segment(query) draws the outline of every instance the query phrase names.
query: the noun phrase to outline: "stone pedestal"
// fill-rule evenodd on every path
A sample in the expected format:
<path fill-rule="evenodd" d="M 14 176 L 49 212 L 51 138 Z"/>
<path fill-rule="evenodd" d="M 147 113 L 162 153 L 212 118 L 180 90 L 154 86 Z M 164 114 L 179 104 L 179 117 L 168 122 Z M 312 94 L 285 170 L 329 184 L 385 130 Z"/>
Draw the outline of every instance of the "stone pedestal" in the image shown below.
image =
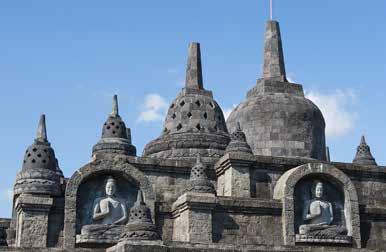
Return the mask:
<path fill-rule="evenodd" d="M 174 220 L 173 227 L 173 240 L 178 241 L 196 243 L 212 243 L 212 211 L 216 205 L 217 199 L 214 194 L 208 193 L 188 192 L 179 197 L 173 205 L 172 208 L 172 212 Z"/>
<path fill-rule="evenodd" d="M 158 240 L 159 241 L 147 241 L 149 240 L 144 241 L 140 240 L 142 241 L 126 241 L 120 242 L 114 246 L 107 249 L 106 248 L 106 252 L 167 252 L 168 248 L 164 246 L 163 245 L 162 241 Z"/>
<path fill-rule="evenodd" d="M 241 197 L 251 197 L 250 167 L 253 162 L 253 155 L 246 153 L 228 153 L 221 158 L 215 165 L 216 172 L 218 179 L 217 194 L 218 196 Z"/>
<path fill-rule="evenodd" d="M 38 196 L 25 194 L 21 194 L 18 198 L 16 202 L 17 220 L 16 227 L 16 247 L 37 247 L 42 248 L 47 247 L 48 223 L 48 218 L 50 209 L 53 204 L 53 198 L 46 196 Z"/>

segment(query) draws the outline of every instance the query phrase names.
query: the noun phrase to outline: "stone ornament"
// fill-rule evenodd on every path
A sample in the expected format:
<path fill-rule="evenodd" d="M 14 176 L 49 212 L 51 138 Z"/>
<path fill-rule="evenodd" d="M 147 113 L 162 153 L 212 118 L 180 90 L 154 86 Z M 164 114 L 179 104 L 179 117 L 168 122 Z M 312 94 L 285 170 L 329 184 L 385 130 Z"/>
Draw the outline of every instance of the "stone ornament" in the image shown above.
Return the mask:
<path fill-rule="evenodd" d="M 63 175 L 58 165 L 58 162 L 55 156 L 55 153 L 47 137 L 46 121 L 44 113 L 40 118 L 37 130 L 37 135 L 32 145 L 27 148 L 24 156 L 22 170 L 18 173 L 14 189 L 14 194 L 18 195 L 22 193 L 43 194 L 57 196 L 62 194 L 61 186 L 61 182 Z"/>
<path fill-rule="evenodd" d="M 251 148 L 247 142 L 246 137 L 244 133 L 241 128 L 240 123 L 237 123 L 237 125 L 236 129 L 231 135 L 231 140 L 225 152 L 227 153 L 232 152 L 243 152 L 252 154 L 252 152 Z"/>
<path fill-rule="evenodd" d="M 136 156 L 136 147 L 132 145 L 131 140 L 131 136 L 130 129 L 125 127 L 126 126 L 119 114 L 118 105 L 118 98 L 116 94 L 113 97 L 112 111 L 103 126 L 102 132 L 102 136 L 100 140 L 93 148 L 93 155 L 101 153 L 107 153 L 122 154 L 132 156 Z"/>
<path fill-rule="evenodd" d="M 199 192 L 206 193 L 215 193 L 215 188 L 214 186 L 208 178 L 206 172 L 206 167 L 201 161 L 201 156 L 197 155 L 196 164 L 192 167 L 190 175 L 190 185 L 187 191 Z"/>
<path fill-rule="evenodd" d="M 313 186 L 311 190 L 313 198 L 309 201 L 304 204 L 303 215 L 303 221 L 309 224 L 304 224 L 299 227 L 299 234 L 314 238 L 323 239 L 334 239 L 338 235 L 347 235 L 347 230 L 345 227 L 341 226 L 332 225 L 334 218 L 332 203 L 325 199 L 324 198 L 323 190 L 324 186 L 322 182 L 315 180 Z"/>
<path fill-rule="evenodd" d="M 370 146 L 366 144 L 365 136 L 363 136 L 362 135 L 360 144 L 357 148 L 357 152 L 355 157 L 353 161 L 354 164 L 365 165 L 374 165 L 376 166 L 377 164 L 373 156 L 372 155 L 370 148 Z"/>
<path fill-rule="evenodd" d="M 169 108 L 165 119 L 164 128 L 161 136 L 147 144 L 142 155 L 157 158 L 193 159 L 199 154 L 206 158 L 217 159 L 222 156 L 229 142 L 229 137 L 223 113 L 219 105 L 213 98 L 212 92 L 204 89 L 202 75 L 200 43 L 191 43 L 189 46 L 185 86 L 177 97 L 171 104 Z"/>
<path fill-rule="evenodd" d="M 142 191 L 138 190 L 137 200 L 134 205 L 130 210 L 129 221 L 125 227 L 125 231 L 122 235 L 120 241 L 131 240 L 159 240 L 160 238 L 156 230 L 156 226 L 153 223 L 151 216 L 151 211 L 146 205 L 144 201 Z"/>
<path fill-rule="evenodd" d="M 105 181 L 105 197 L 95 199 L 92 211 L 92 219 L 93 223 L 89 225 L 84 225 L 81 230 L 81 235 L 78 235 L 77 240 L 80 243 L 94 243 L 99 241 L 107 243 L 114 242 L 121 233 L 123 229 L 123 225 L 125 225 L 128 219 L 127 208 L 124 201 L 116 196 L 117 184 L 116 180 L 112 176 L 108 176 Z"/>
<path fill-rule="evenodd" d="M 283 211 L 282 220 L 284 245 L 294 245 L 297 243 L 326 243 L 351 244 L 355 247 L 359 248 L 363 245 L 361 243 L 360 222 L 358 198 L 355 186 L 349 177 L 340 170 L 329 164 L 317 163 L 309 163 L 286 171 L 279 179 L 276 184 L 274 190 L 274 199 L 281 200 L 283 205 Z M 342 199 L 343 214 L 341 222 L 331 225 L 334 221 L 333 213 L 330 208 L 331 201 L 323 198 L 325 184 L 316 182 L 313 187 L 314 196 L 310 201 L 303 209 L 303 215 L 300 215 L 302 222 L 298 233 L 295 227 L 298 220 L 295 216 L 296 203 L 298 203 L 295 193 L 295 188 L 301 186 L 305 178 L 311 178 L 314 177 L 320 178 L 321 181 L 328 181 L 336 187 L 342 192 L 341 201 Z M 307 219 L 307 224 L 304 219 Z"/>

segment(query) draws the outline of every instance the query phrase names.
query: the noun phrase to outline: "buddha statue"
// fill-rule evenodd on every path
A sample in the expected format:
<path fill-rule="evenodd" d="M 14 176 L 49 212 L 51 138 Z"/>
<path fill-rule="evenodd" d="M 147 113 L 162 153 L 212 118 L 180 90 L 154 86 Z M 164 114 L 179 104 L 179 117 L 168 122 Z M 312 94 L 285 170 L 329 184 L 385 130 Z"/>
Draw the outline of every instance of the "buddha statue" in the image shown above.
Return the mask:
<path fill-rule="evenodd" d="M 128 217 L 126 207 L 124 203 L 120 199 L 115 196 L 116 188 L 116 182 L 114 178 L 108 177 L 106 181 L 105 188 L 106 197 L 101 199 L 97 199 L 93 211 L 93 220 L 100 224 L 109 224 L 122 225 L 126 222 Z"/>
<path fill-rule="evenodd" d="M 128 217 L 126 205 L 123 200 L 118 198 L 115 193 L 116 193 L 116 180 L 111 176 L 106 179 L 105 184 L 105 192 L 106 196 L 101 198 L 97 198 L 94 202 L 92 213 L 93 224 L 83 226 L 81 230 L 82 236 L 88 237 L 119 236 L 121 230 L 127 222 Z"/>
<path fill-rule="evenodd" d="M 315 181 L 311 190 L 312 195 L 312 199 L 306 202 L 304 206 L 302 218 L 305 223 L 299 227 L 299 234 L 304 235 L 310 236 L 314 236 L 320 238 L 328 238 L 333 237 L 336 235 L 343 235 L 347 233 L 347 231 L 345 227 L 341 225 L 340 226 L 332 224 L 334 220 L 334 216 L 332 203 L 324 199 L 324 184 L 320 181 Z"/>

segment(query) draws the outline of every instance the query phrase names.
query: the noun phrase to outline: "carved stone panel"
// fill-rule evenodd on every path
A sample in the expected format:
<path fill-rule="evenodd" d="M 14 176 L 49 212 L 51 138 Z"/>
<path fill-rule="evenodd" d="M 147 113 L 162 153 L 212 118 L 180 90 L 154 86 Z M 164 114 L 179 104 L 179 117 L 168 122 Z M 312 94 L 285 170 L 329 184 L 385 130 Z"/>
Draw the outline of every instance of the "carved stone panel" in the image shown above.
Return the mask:
<path fill-rule="evenodd" d="M 340 170 L 331 165 L 320 163 L 310 163 L 289 170 L 282 175 L 276 184 L 274 191 L 274 199 L 282 200 L 283 208 L 282 216 L 283 230 L 283 236 L 285 245 L 295 245 L 295 243 L 317 243 L 350 244 L 355 247 L 360 248 L 361 244 L 360 223 L 358 198 L 356 190 L 350 178 Z"/>
<path fill-rule="evenodd" d="M 84 225 L 97 224 L 114 224 L 113 221 L 118 221 L 119 217 L 123 217 L 123 210 L 119 209 L 121 204 L 124 207 L 127 215 L 128 211 L 134 204 L 136 200 L 138 188 L 137 188 L 124 178 L 120 177 L 115 177 L 107 174 L 105 175 L 92 177 L 80 186 L 80 190 L 78 192 L 78 200 L 79 204 L 77 210 L 78 214 L 77 233 Z M 112 197 L 114 202 L 109 202 L 110 206 L 109 209 L 110 213 L 103 218 L 92 218 L 95 216 L 94 211 L 101 212 L 100 205 L 110 197 L 106 194 L 107 180 L 115 180 L 115 192 Z M 112 205 L 117 205 L 115 217 L 113 212 Z M 119 224 L 125 225 L 127 221 L 126 217 L 126 220 Z"/>

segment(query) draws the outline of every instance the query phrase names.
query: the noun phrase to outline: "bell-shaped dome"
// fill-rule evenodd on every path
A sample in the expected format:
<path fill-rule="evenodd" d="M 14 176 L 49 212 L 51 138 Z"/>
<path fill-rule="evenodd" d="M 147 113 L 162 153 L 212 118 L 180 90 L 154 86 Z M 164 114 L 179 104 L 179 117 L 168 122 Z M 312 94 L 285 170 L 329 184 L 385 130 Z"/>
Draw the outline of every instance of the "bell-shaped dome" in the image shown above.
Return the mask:
<path fill-rule="evenodd" d="M 318 107 L 309 100 L 304 97 L 303 89 L 301 85 L 288 82 L 286 78 L 284 61 L 280 31 L 278 22 L 274 21 L 268 21 L 265 39 L 263 78 L 258 80 L 256 86 L 249 91 L 247 95 L 247 99 L 236 107 L 230 115 L 227 121 L 228 129 L 233 132 L 237 126 L 237 122 L 240 123 L 246 136 L 247 141 L 255 155 L 294 157 L 305 157 L 325 160 L 326 156 L 325 137 L 325 122 L 322 114 Z"/>
<path fill-rule="evenodd" d="M 365 165 L 377 165 L 376 161 L 371 152 L 370 147 L 366 142 L 364 134 L 361 138 L 360 145 L 357 147 L 357 151 L 355 157 L 353 161 L 354 164 Z"/>
<path fill-rule="evenodd" d="M 194 158 L 199 154 L 204 157 L 209 158 L 218 158 L 222 156 L 229 141 L 229 137 L 223 113 L 220 107 L 214 99 L 211 91 L 208 91 L 203 88 L 201 64 L 200 47 L 199 43 L 191 43 L 189 47 L 189 56 L 188 61 L 185 87 L 169 107 L 165 121 L 162 135 L 148 144 L 145 148 L 143 155 L 152 157 L 163 158 Z"/>
<path fill-rule="evenodd" d="M 161 238 L 157 232 L 156 227 L 153 222 L 151 216 L 151 211 L 146 205 L 144 201 L 142 192 L 143 191 L 139 190 L 137 196 L 137 200 L 134 205 L 130 210 L 128 223 L 126 224 L 125 231 L 120 238 L 121 241 L 130 240 L 158 240 Z"/>
<path fill-rule="evenodd" d="M 102 133 L 102 137 L 98 143 L 93 147 L 93 154 L 104 153 L 110 153 L 123 154 L 132 156 L 136 156 L 136 148 L 132 145 L 131 140 L 131 133 L 129 128 L 127 128 L 124 122 L 121 118 L 118 111 L 118 100 L 117 95 L 114 95 L 113 100 L 112 111 L 103 126 Z"/>
<path fill-rule="evenodd" d="M 206 167 L 201 161 L 201 156 L 199 155 L 198 154 L 195 165 L 192 167 L 190 177 L 189 185 L 187 190 L 189 191 L 205 193 L 215 193 L 215 188 L 214 186 L 208 178 L 206 172 Z"/>
<path fill-rule="evenodd" d="M 22 170 L 18 173 L 14 189 L 14 194 L 29 193 L 55 195 L 61 195 L 61 179 L 63 176 L 58 164 L 55 154 L 48 141 L 46 127 L 45 115 L 41 115 L 37 132 L 37 136 L 32 145 L 28 147 L 24 155 Z"/>
<path fill-rule="evenodd" d="M 235 131 L 231 134 L 231 140 L 227 148 L 226 149 L 226 153 L 233 152 L 242 152 L 252 154 L 252 152 L 251 148 L 248 144 L 246 140 L 246 137 L 244 133 L 241 128 L 240 124 L 237 121 L 237 127 Z"/>

